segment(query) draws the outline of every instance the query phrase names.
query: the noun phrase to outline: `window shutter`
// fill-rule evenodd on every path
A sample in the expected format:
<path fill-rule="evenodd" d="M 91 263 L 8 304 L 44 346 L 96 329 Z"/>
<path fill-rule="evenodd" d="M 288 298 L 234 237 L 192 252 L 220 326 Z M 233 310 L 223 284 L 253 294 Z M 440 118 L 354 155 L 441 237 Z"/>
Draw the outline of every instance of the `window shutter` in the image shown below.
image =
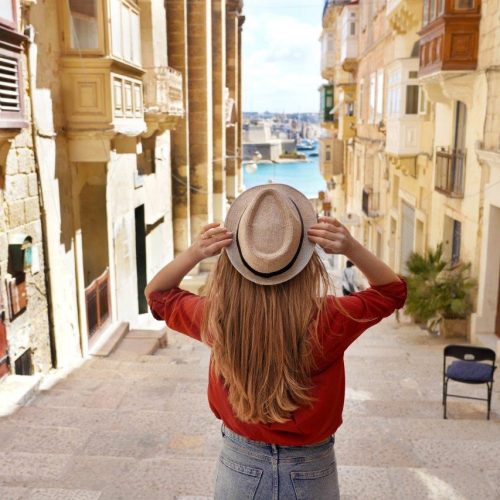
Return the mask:
<path fill-rule="evenodd" d="M 21 111 L 19 83 L 19 60 L 0 55 L 0 110 L 3 112 L 12 112 L 16 113 Z"/>

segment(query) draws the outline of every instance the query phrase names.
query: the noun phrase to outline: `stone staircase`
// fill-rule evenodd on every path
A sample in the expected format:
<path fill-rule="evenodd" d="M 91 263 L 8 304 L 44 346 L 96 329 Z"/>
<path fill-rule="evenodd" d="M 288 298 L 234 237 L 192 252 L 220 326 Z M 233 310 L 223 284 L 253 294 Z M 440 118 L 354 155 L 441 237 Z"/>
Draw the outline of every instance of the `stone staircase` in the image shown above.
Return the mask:
<path fill-rule="evenodd" d="M 44 380 L 37 395 L 17 412 L 0 420 L 0 496 L 2 500 L 32 499 L 139 500 L 212 498 L 213 477 L 220 447 L 220 424 L 210 412 L 206 399 L 206 387 L 209 352 L 203 345 L 175 332 L 169 332 L 169 345 L 158 349 L 154 355 L 140 353 L 122 343 L 109 357 L 94 357 L 59 381 Z M 336 450 L 342 499 L 430 499 L 500 499 L 500 386 L 496 384 L 491 421 L 485 421 L 485 403 L 450 399 L 448 420 L 442 420 L 441 381 L 443 339 L 429 337 L 425 332 L 411 325 L 400 325 L 389 319 L 364 334 L 346 353 L 347 390 L 343 424 L 336 434 Z M 455 390 L 479 394 L 482 388 L 464 387 Z"/>

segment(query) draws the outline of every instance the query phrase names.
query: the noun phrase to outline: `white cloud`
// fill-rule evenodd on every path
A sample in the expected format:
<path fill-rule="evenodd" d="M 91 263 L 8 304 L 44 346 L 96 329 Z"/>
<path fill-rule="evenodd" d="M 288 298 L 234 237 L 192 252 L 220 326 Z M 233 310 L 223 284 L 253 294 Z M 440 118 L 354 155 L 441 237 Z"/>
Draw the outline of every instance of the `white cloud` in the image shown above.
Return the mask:
<path fill-rule="evenodd" d="M 259 15 L 253 14 L 247 15 L 243 33 L 243 94 L 245 111 L 316 111 L 319 107 L 318 88 L 321 82 L 320 71 L 320 46 L 318 41 L 321 30 L 319 11 L 316 23 L 307 22 L 291 15 L 277 15 L 264 8 Z"/>

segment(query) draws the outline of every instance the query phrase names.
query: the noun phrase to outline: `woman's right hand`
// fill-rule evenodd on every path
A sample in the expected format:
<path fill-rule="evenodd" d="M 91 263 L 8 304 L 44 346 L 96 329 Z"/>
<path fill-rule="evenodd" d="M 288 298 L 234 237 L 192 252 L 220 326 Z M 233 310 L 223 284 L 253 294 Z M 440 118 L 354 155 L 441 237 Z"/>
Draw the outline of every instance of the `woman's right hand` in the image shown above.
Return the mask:
<path fill-rule="evenodd" d="M 312 225 L 308 231 L 308 236 L 310 241 L 318 245 L 328 254 L 348 254 L 352 249 L 356 243 L 356 241 L 347 228 L 338 221 L 337 219 L 323 216 L 318 218 L 318 223 Z"/>

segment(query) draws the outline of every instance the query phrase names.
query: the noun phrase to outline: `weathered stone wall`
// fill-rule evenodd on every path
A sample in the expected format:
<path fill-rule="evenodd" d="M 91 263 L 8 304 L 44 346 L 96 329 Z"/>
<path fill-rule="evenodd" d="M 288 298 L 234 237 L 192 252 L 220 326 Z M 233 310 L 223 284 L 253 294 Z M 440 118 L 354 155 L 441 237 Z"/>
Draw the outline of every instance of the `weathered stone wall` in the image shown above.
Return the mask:
<path fill-rule="evenodd" d="M 13 372 L 15 360 L 27 350 L 31 349 L 35 372 L 47 371 L 52 365 L 50 347 L 48 307 L 45 278 L 45 263 L 42 236 L 42 226 L 39 194 L 31 127 L 29 126 L 18 132 L 12 140 L 0 142 L 0 290 L 6 310 L 6 320 L 7 338 L 11 367 Z M 27 308 L 17 316 L 11 320 L 8 311 L 8 302 L 6 280 L 11 278 L 9 264 L 9 238 L 18 232 L 32 237 L 33 252 L 35 256 L 35 266 L 25 274 L 27 298 Z M 29 94 L 25 92 L 27 118 L 29 118 Z M 24 66 L 27 60 L 23 60 Z"/>

